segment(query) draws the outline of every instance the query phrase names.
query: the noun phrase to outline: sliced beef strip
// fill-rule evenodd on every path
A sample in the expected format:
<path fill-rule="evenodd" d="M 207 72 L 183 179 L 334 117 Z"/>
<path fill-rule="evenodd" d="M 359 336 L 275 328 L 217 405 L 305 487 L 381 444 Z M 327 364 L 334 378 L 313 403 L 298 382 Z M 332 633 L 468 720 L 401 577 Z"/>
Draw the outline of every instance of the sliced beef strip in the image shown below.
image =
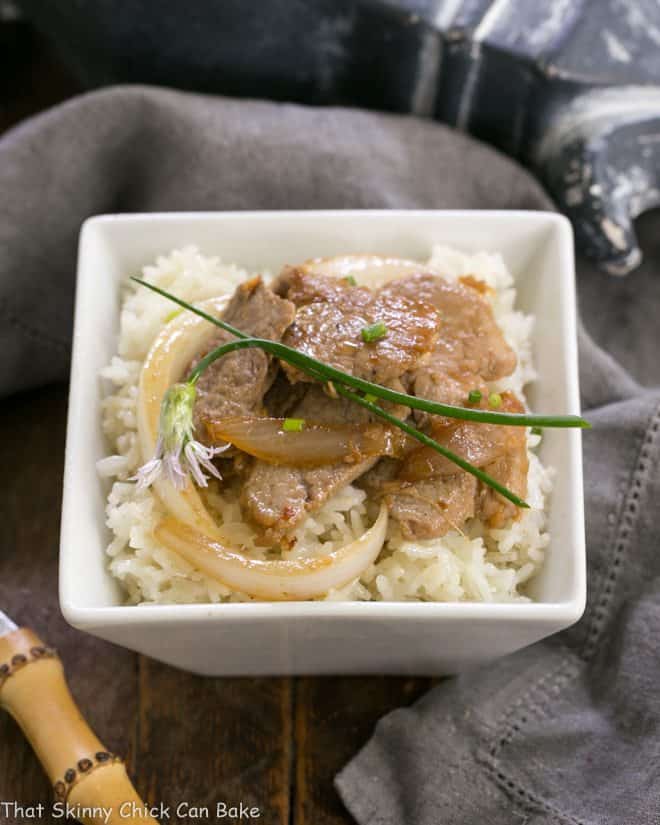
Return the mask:
<path fill-rule="evenodd" d="M 444 476 L 409 482 L 401 479 L 401 471 L 406 465 L 406 461 L 384 457 L 363 475 L 357 483 L 373 499 L 384 499 L 391 517 L 398 522 L 404 539 L 417 540 L 439 537 L 453 529 L 460 529 L 467 519 L 475 516 L 475 497 L 477 493 L 477 483 L 474 477 L 453 467 L 455 471 Z"/>
<path fill-rule="evenodd" d="M 273 383 L 264 397 L 264 405 L 269 416 L 277 418 L 281 418 L 288 417 L 291 412 L 303 399 L 308 389 L 308 385 L 301 383 L 291 384 L 286 375 L 283 371 L 278 369 Z"/>
<path fill-rule="evenodd" d="M 506 342 L 494 317 L 491 307 L 479 290 L 471 286 L 469 282 L 451 282 L 435 275 L 422 273 L 389 282 L 381 291 L 383 295 L 413 297 L 435 307 L 440 314 L 441 328 L 435 351 L 438 355 L 442 354 L 448 372 L 458 375 L 467 373 L 480 376 L 484 381 L 493 381 L 510 374 L 516 367 L 516 355 Z"/>
<path fill-rule="evenodd" d="M 440 427 L 432 429 L 433 437 L 442 444 L 483 470 L 521 498 L 527 495 L 527 478 L 529 466 L 527 451 L 526 428 L 461 421 L 444 428 Z M 491 527 L 498 528 L 521 513 L 518 507 L 487 485 L 479 481 L 477 489 L 476 515 Z M 422 448 L 408 459 L 400 474 L 401 479 L 410 479 L 418 476 L 443 477 L 455 471 L 455 465 L 434 451 L 427 448 Z M 512 392 L 504 392 L 499 410 L 503 412 L 524 413 L 524 405 Z"/>
<path fill-rule="evenodd" d="M 464 406 L 470 389 L 482 390 L 484 406 L 488 395 L 487 382 L 503 378 L 516 368 L 516 356 L 507 343 L 482 292 L 466 278 L 463 283 L 452 283 L 431 274 L 419 274 L 390 282 L 382 291 L 406 296 L 412 294 L 433 305 L 440 311 L 442 319 L 440 334 L 431 357 L 404 378 L 416 396 Z M 392 516 L 401 522 L 402 532 L 409 538 L 426 538 L 440 536 L 475 514 L 492 526 L 500 526 L 517 514 L 519 510 L 504 498 L 466 473 L 457 471 L 455 465 L 431 449 L 422 448 L 409 457 L 399 474 L 401 489 L 394 491 L 391 485 L 385 497 Z M 527 460 L 525 429 L 454 421 L 414 411 L 415 417 L 438 441 L 483 469 L 522 498 L 526 494 Z M 522 404 L 512 394 L 504 393 L 502 411 L 523 412 Z M 422 476 L 414 481 L 415 473 Z"/>
<path fill-rule="evenodd" d="M 285 266 L 273 284 L 273 289 L 277 294 L 294 302 L 297 307 L 303 306 L 316 301 L 330 301 L 337 300 L 337 296 L 342 294 L 344 288 L 357 288 L 344 278 L 339 278 L 317 273 L 305 266 Z M 367 293 L 365 300 L 372 296 L 372 291 L 360 286 L 360 295 Z"/>
<path fill-rule="evenodd" d="M 506 341 L 493 315 L 492 309 L 479 290 L 466 283 L 455 283 L 431 274 L 417 274 L 389 282 L 381 292 L 382 296 L 412 296 L 435 307 L 441 318 L 440 332 L 431 356 L 416 368 L 410 378 L 413 393 L 419 397 L 464 406 L 469 390 L 483 387 L 484 383 L 497 380 L 512 373 L 516 365 L 516 355 Z M 422 413 L 415 415 L 419 421 L 427 421 L 429 417 Z"/>
<path fill-rule="evenodd" d="M 299 468 L 280 465 L 272 465 L 262 461 L 254 461 L 242 490 L 241 503 L 244 514 L 263 530 L 267 541 L 272 542 L 280 541 L 299 524 L 305 515 L 321 507 L 333 493 L 358 478 L 378 461 L 377 456 L 350 464 L 345 462 L 315 468 Z M 354 424 L 359 425 L 380 420 L 373 416 L 364 408 L 346 399 L 329 397 L 319 384 L 307 387 L 303 399 L 287 414 L 294 417 L 325 424 Z M 406 407 L 386 405 L 388 410 L 395 415 L 404 417 L 409 413 Z M 397 391 L 401 389 L 399 382 L 392 382 Z"/>
<path fill-rule="evenodd" d="M 289 267 L 280 278 L 276 288 L 298 306 L 295 320 L 283 338 L 284 343 L 355 376 L 385 385 L 412 369 L 432 351 L 437 338 L 440 315 L 436 308 L 410 294 L 382 294 L 364 287 L 352 285 L 345 280 L 310 273 Z M 377 341 L 365 342 L 362 337 L 362 329 L 381 322 L 386 326 L 386 335 Z M 292 382 L 314 380 L 289 365 L 282 364 Z"/>
<path fill-rule="evenodd" d="M 527 494 L 527 482 L 529 467 L 526 427 L 500 427 L 493 427 L 496 432 L 491 435 L 494 442 L 498 440 L 502 448 L 499 455 L 494 455 L 481 465 L 484 471 L 517 495 L 524 499 Z M 477 514 L 490 528 L 501 528 L 510 520 L 520 516 L 521 510 L 490 487 L 480 482 L 477 497 Z M 514 413 L 522 413 L 525 405 L 512 393 L 506 391 L 502 396 L 502 411 Z M 487 427 L 492 425 L 477 425 L 473 427 Z"/>
<path fill-rule="evenodd" d="M 483 468 L 489 475 L 522 498 L 526 496 L 529 464 L 526 449 L 521 448 L 508 452 Z M 521 516 L 521 510 L 490 487 L 480 482 L 478 492 L 476 507 L 476 514 L 491 528 L 502 528 L 510 521 Z"/>
<path fill-rule="evenodd" d="M 353 464 L 341 463 L 315 468 L 301 468 L 269 464 L 260 460 L 255 461 L 245 482 L 241 496 L 241 504 L 245 515 L 264 531 L 266 540 L 270 542 L 281 541 L 284 536 L 296 527 L 307 513 L 319 508 L 334 492 L 357 478 L 379 459 L 375 457 Z M 363 408 L 345 399 L 329 397 L 319 385 L 308 387 L 304 397 L 291 412 L 291 416 L 320 423 L 349 423 L 362 424 L 371 420 L 369 413 Z"/>
<path fill-rule="evenodd" d="M 401 485 L 397 479 L 402 466 L 402 460 L 389 457 L 383 457 L 371 468 L 367 471 L 357 480 L 356 485 L 365 491 L 370 498 L 375 499 L 380 499 L 389 490 L 398 490 Z"/>
<path fill-rule="evenodd" d="M 216 361 L 201 374 L 197 386 L 197 397 L 194 413 L 195 430 L 199 438 L 205 439 L 204 418 L 261 413 L 264 395 L 272 383 L 276 372 L 270 357 L 261 350 L 254 348 L 231 353 Z M 295 304 L 277 295 L 257 277 L 240 284 L 231 299 L 222 317 L 226 321 L 246 333 L 259 337 L 279 341 L 295 315 Z M 218 328 L 197 360 L 218 346 L 233 340 L 234 336 Z"/>
<path fill-rule="evenodd" d="M 437 417 L 432 418 L 428 431 L 430 436 L 447 448 L 478 467 L 485 467 L 494 463 L 503 456 L 521 449 L 526 453 L 526 431 L 524 427 L 508 426 Z M 400 479 L 410 481 L 456 473 L 456 465 L 433 449 L 417 444 L 416 448 L 408 455 L 405 466 L 401 468 Z M 501 402 L 497 411 L 507 413 L 524 413 L 525 407 L 514 393 L 507 391 L 500 394 Z M 483 399 L 475 408 L 490 409 L 487 400 Z"/>
<path fill-rule="evenodd" d="M 467 473 L 460 471 L 455 474 L 409 484 L 403 484 L 396 492 L 385 494 L 385 500 L 391 516 L 398 521 L 404 537 L 410 540 L 427 539 L 441 536 L 453 529 L 460 530 L 465 521 L 475 515 L 475 497 L 477 486 L 476 479 Z"/>
<path fill-rule="evenodd" d="M 487 485 L 482 483 L 430 448 L 420 447 L 411 453 L 403 463 L 399 462 L 396 478 L 392 466 L 380 471 L 380 490 L 385 496 L 391 515 L 400 522 L 404 537 L 421 539 L 440 536 L 453 528 L 460 528 L 466 519 L 476 515 L 481 518 L 491 527 L 500 527 L 520 513 L 518 508 Z M 487 473 L 522 498 L 526 496 L 528 464 L 525 428 L 461 421 L 445 426 L 437 424 L 432 430 L 433 438 Z M 514 393 L 502 393 L 501 412 L 521 413 L 525 408 Z M 376 479 L 380 464 L 369 473 Z M 383 482 L 383 472 L 389 473 Z"/>
<path fill-rule="evenodd" d="M 242 491 L 241 502 L 244 513 L 262 530 L 267 544 L 285 541 L 287 534 L 294 530 L 306 515 L 322 506 L 334 492 L 349 484 L 373 465 L 378 459 L 374 457 L 354 464 L 341 463 L 313 469 L 305 469 L 271 465 L 258 461 L 254 464 Z"/>

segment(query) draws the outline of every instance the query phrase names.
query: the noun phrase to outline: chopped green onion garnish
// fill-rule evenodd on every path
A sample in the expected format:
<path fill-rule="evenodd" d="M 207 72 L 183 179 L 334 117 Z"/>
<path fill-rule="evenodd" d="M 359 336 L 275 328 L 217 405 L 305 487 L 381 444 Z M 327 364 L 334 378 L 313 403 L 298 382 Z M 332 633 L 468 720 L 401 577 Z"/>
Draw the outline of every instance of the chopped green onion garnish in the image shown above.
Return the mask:
<path fill-rule="evenodd" d="M 489 394 L 489 405 L 494 408 L 500 407 L 502 402 L 502 398 L 500 394 L 494 392 Z"/>
<path fill-rule="evenodd" d="M 178 309 L 171 312 L 165 317 L 164 322 L 164 323 L 168 323 L 181 314 L 183 310 L 182 309 Z"/>
<path fill-rule="evenodd" d="M 531 434 L 536 435 L 542 435 L 542 428 L 535 426 L 531 428 Z"/>
<path fill-rule="evenodd" d="M 357 282 L 353 275 L 348 275 L 343 278 L 344 282 L 349 285 L 352 286 L 356 286 Z"/>
<path fill-rule="evenodd" d="M 479 390 L 471 390 L 468 395 L 468 401 L 472 404 L 480 402 L 482 398 L 482 392 Z"/>
<path fill-rule="evenodd" d="M 384 322 L 380 321 L 361 329 L 361 335 L 364 342 L 369 343 L 377 341 L 383 338 L 387 333 L 387 328 Z"/>
<path fill-rule="evenodd" d="M 300 432 L 304 429 L 305 423 L 305 419 L 285 418 L 282 425 L 282 430 L 285 432 Z"/>
<path fill-rule="evenodd" d="M 374 395 L 369 393 L 364 395 L 364 400 L 368 403 L 369 403 L 373 404 L 377 402 L 377 397 Z"/>

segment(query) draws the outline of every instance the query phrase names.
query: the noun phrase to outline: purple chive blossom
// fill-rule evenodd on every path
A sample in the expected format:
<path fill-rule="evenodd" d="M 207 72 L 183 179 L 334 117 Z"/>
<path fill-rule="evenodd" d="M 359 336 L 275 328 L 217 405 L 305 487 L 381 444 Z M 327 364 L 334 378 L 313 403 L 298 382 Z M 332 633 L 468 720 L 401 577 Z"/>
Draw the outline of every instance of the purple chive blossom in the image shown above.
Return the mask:
<path fill-rule="evenodd" d="M 164 475 L 176 489 L 184 489 L 189 474 L 198 486 L 205 488 L 208 484 L 208 478 L 204 471 L 219 479 L 221 475 L 212 462 L 213 457 L 225 451 L 230 445 L 219 447 L 208 447 L 193 438 L 194 427 L 193 420 L 193 410 L 196 397 L 196 389 L 193 382 L 175 384 L 165 393 L 161 406 L 159 426 L 159 436 L 155 451 L 154 457 L 139 468 L 135 477 L 139 489 L 147 488 Z"/>

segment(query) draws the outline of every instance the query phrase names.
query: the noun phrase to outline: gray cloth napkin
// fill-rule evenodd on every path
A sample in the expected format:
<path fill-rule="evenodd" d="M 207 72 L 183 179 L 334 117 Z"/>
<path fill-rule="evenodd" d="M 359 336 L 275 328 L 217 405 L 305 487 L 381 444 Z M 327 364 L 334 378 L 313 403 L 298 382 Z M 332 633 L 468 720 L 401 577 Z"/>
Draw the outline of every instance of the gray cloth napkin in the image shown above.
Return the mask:
<path fill-rule="evenodd" d="M 595 429 L 584 436 L 590 598 L 585 618 L 568 632 L 473 673 L 443 682 L 412 708 L 395 711 L 380 722 L 371 741 L 337 777 L 337 789 L 360 825 L 484 823 L 657 824 L 660 820 L 660 511 L 660 369 L 658 357 L 660 301 L 658 218 L 652 215 L 641 223 L 651 259 L 627 281 L 614 281 L 579 262 L 581 317 L 599 345 L 581 330 L 581 371 L 584 406 Z M 551 208 L 545 194 L 525 172 L 494 151 L 441 126 L 402 117 L 211 98 L 140 87 L 120 87 L 79 98 L 20 126 L 0 140 L 0 392 L 6 394 L 66 377 L 69 357 L 76 244 L 81 221 L 94 213 L 163 210 L 378 207 Z"/>

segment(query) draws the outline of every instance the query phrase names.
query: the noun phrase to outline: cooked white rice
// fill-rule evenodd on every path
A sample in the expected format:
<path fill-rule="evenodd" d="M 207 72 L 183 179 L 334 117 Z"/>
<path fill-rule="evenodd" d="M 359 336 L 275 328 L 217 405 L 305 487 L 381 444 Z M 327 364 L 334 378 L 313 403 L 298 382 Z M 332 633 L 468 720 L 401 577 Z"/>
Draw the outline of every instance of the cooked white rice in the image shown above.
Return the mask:
<path fill-rule="evenodd" d="M 251 600 L 207 577 L 155 541 L 152 532 L 162 514 L 162 505 L 150 490 L 139 491 L 130 479 L 142 462 L 136 432 L 137 385 L 141 365 L 156 335 L 172 313 L 172 303 L 143 288 L 126 285 L 120 321 L 119 353 L 101 373 L 104 380 L 103 425 L 112 452 L 97 464 L 100 476 L 113 480 L 107 503 L 107 525 L 113 536 L 107 550 L 111 572 L 123 583 L 129 603 L 190 603 Z M 327 600 L 525 601 L 524 585 L 542 565 L 549 538 L 546 528 L 545 503 L 551 488 L 551 473 L 532 451 L 541 438 L 528 433 L 529 471 L 527 500 L 531 506 L 508 529 L 489 529 L 474 518 L 462 532 L 452 531 L 437 540 L 405 541 L 391 519 L 387 540 L 377 560 L 361 577 L 343 588 L 326 594 Z M 469 255 L 440 245 L 434 248 L 429 264 L 451 280 L 467 274 L 485 281 L 494 291 L 490 297 L 498 323 L 519 358 L 515 373 L 491 387 L 495 390 L 510 389 L 522 397 L 524 386 L 534 378 L 530 341 L 534 319 L 514 309 L 515 297 L 512 278 L 500 255 L 483 253 Z M 192 245 L 158 258 L 154 265 L 144 267 L 144 278 L 188 300 L 195 301 L 230 292 L 252 273 L 203 255 Z M 363 534 L 374 515 L 363 491 L 351 485 L 343 489 L 298 528 L 294 546 L 280 557 L 315 556 L 341 546 Z M 255 543 L 255 533 L 241 516 L 236 489 L 222 489 L 215 484 L 208 490 L 207 503 L 215 511 L 226 539 L 258 558 L 269 554 Z"/>

